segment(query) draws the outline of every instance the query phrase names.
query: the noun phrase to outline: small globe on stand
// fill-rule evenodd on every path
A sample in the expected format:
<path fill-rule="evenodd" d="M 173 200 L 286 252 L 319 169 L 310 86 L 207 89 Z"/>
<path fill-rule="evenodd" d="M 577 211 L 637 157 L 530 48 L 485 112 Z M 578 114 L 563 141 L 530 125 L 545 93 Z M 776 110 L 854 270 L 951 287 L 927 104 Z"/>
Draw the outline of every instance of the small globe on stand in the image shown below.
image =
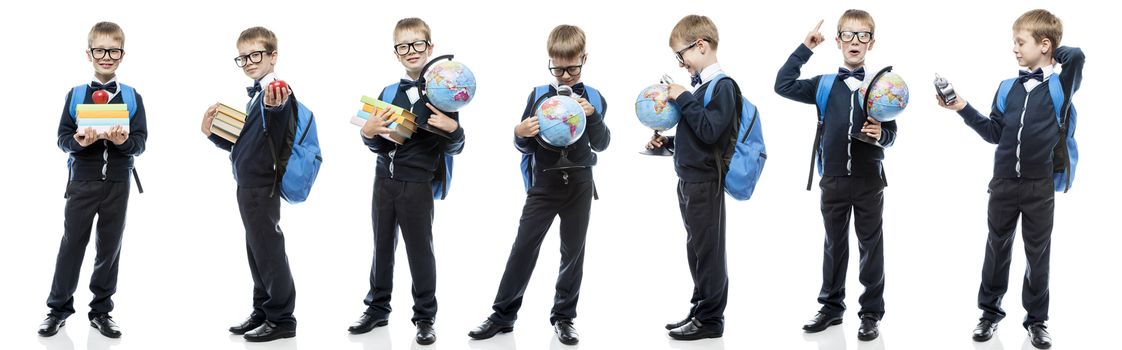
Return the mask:
<path fill-rule="evenodd" d="M 654 130 L 654 138 L 660 138 L 660 132 L 673 128 L 680 119 L 680 113 L 676 105 L 669 101 L 669 87 L 665 84 L 654 84 L 643 89 L 638 96 L 635 103 L 635 113 L 641 123 L 647 127 Z M 639 151 L 640 154 L 658 156 L 669 156 L 673 153 L 666 146 Z"/>
<path fill-rule="evenodd" d="M 423 86 L 423 98 L 439 110 L 443 112 L 456 112 L 465 106 L 474 98 L 476 90 L 476 80 L 474 75 L 468 67 L 460 62 L 452 61 L 453 55 L 444 55 L 431 60 L 422 70 L 422 76 L 418 83 Z M 419 128 L 447 138 L 451 137 L 445 132 L 427 124 L 427 118 L 433 113 L 424 107 L 418 114 L 417 124 Z"/>
<path fill-rule="evenodd" d="M 859 93 L 864 102 L 862 106 L 866 115 L 881 123 L 892 121 L 906 108 L 909 98 L 909 90 L 901 76 L 891 71 L 893 67 L 889 66 L 877 73 L 869 83 L 861 88 Z M 861 132 L 856 132 L 851 135 L 854 139 L 883 148 L 877 140 Z"/>
<path fill-rule="evenodd" d="M 543 170 L 550 171 L 578 167 L 567 159 L 567 148 L 578 141 L 582 137 L 586 127 L 586 116 L 583 108 L 577 100 L 567 95 L 556 95 L 544 99 L 535 110 L 535 115 L 538 119 L 539 126 L 538 143 L 546 148 L 561 153 L 558 163 Z"/>

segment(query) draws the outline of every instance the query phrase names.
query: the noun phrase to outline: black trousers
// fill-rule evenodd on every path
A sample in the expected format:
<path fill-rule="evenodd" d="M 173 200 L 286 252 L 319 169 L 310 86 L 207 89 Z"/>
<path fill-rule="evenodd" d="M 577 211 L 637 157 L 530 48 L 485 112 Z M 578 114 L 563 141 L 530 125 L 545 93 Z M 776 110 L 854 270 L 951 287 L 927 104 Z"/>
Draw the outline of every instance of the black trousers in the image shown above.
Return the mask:
<path fill-rule="evenodd" d="M 560 247 L 561 259 L 550 322 L 554 323 L 559 320 L 575 318 L 577 305 L 583 274 L 584 250 L 594 189 L 593 181 L 557 186 L 534 186 L 528 191 L 519 226 L 493 306 L 494 313 L 489 317 L 494 323 L 511 326 L 517 319 L 517 313 L 522 305 L 523 297 L 537 260 L 542 243 L 555 218 L 560 216 Z"/>
<path fill-rule="evenodd" d="M 718 182 L 691 183 L 679 181 L 677 189 L 680 211 L 687 234 L 687 256 L 689 268 L 694 285 L 691 301 L 692 306 L 688 316 L 698 319 L 707 328 L 722 332 L 724 324 L 723 312 L 727 304 L 728 284 L 726 249 L 726 223 L 723 190 Z"/>
<path fill-rule="evenodd" d="M 983 312 L 982 318 L 997 322 L 1007 316 L 1000 304 L 1008 287 L 1012 249 L 1018 217 L 1020 216 L 1027 264 L 1023 282 L 1022 303 L 1027 312 L 1023 322 L 1024 326 L 1037 322 L 1043 322 L 1048 319 L 1049 297 L 1049 271 L 1050 243 L 1054 217 L 1054 191 L 1052 179 L 1048 178 L 1036 180 L 993 178 L 989 185 L 988 225 L 989 230 L 978 298 L 978 306 Z"/>
<path fill-rule="evenodd" d="M 405 243 L 412 281 L 412 294 L 414 302 L 412 320 L 434 320 L 437 311 L 436 288 L 436 270 L 432 234 L 432 224 L 434 212 L 431 182 L 406 182 L 378 176 L 375 180 L 372 204 L 372 215 L 374 246 L 374 253 L 370 276 L 370 289 L 364 301 L 368 308 L 364 313 L 380 318 L 388 316 L 391 311 L 390 303 L 393 284 L 394 255 L 397 243 L 397 230 L 399 227 Z"/>
<path fill-rule="evenodd" d="M 89 319 L 101 314 L 107 314 L 113 310 L 114 304 L 111 299 L 116 290 L 120 253 L 128 203 L 130 182 L 90 181 L 71 181 L 66 188 L 67 200 L 64 211 L 64 231 L 57 258 L 51 290 L 47 302 L 51 315 L 64 319 L 75 313 L 73 295 L 76 290 L 85 251 L 90 238 L 95 214 L 98 218 L 94 269 L 90 282 L 90 289 L 94 296 L 90 304 Z"/>
<path fill-rule="evenodd" d="M 250 270 L 253 281 L 253 311 L 251 318 L 270 321 L 285 329 L 296 329 L 296 320 L 293 315 L 295 300 L 295 287 L 285 250 L 285 240 L 279 224 L 280 216 L 280 197 L 279 192 L 271 197 L 272 186 L 246 188 L 238 186 L 237 191 L 238 206 L 246 233 L 247 253 Z"/>
<path fill-rule="evenodd" d="M 884 301 L 883 296 L 885 279 L 882 231 L 883 198 L 884 180 L 878 177 L 826 176 L 820 181 L 821 195 L 821 209 L 826 233 L 824 246 L 823 281 L 818 300 L 822 307 L 820 311 L 832 317 L 841 316 L 845 309 L 845 283 L 849 258 L 848 243 L 850 217 L 852 213 L 860 255 L 859 280 L 866 289 L 859 299 L 861 306 L 858 316 L 882 319 L 884 312 Z"/>

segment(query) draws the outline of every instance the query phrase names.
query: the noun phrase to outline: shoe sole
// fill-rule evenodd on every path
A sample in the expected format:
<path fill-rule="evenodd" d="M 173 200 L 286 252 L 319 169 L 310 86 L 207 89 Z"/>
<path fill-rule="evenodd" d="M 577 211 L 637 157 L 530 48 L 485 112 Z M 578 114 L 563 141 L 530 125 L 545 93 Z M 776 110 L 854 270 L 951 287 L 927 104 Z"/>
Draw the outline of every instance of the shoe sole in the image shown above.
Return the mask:
<path fill-rule="evenodd" d="M 283 334 L 272 338 L 265 339 L 267 338 L 255 338 L 245 337 L 244 339 L 248 342 L 267 342 L 282 339 L 292 338 L 296 335 L 294 331 L 290 333 Z"/>
<path fill-rule="evenodd" d="M 866 341 L 866 342 L 875 340 L 876 339 L 879 337 L 879 332 L 878 334 L 871 336 L 864 336 L 858 335 L 858 340 L 862 341 Z"/>
<path fill-rule="evenodd" d="M 706 334 L 701 336 L 676 336 L 672 334 L 669 335 L 672 339 L 682 341 L 689 341 L 705 339 L 716 338 L 721 338 L 724 334 L 715 333 Z"/>
<path fill-rule="evenodd" d="M 50 337 L 56 335 L 61 328 L 65 326 L 66 322 L 63 319 L 60 323 L 59 327 L 53 332 L 45 333 L 47 332 L 38 332 L 39 335 L 43 337 Z"/>
<path fill-rule="evenodd" d="M 568 341 L 562 340 L 559 338 L 558 339 L 562 344 L 567 345 L 577 345 L 579 342 L 579 340 L 572 340 Z"/>
<path fill-rule="evenodd" d="M 95 323 L 91 322 L 91 324 L 90 324 L 92 328 L 97 329 L 100 334 L 106 337 L 116 339 L 121 337 L 121 333 L 115 333 L 117 334 L 111 333 L 107 333 L 101 330 Z"/>
<path fill-rule="evenodd" d="M 490 339 L 496 335 L 505 333 L 509 333 L 513 331 L 513 327 L 505 327 L 500 329 L 495 333 L 490 335 L 482 334 L 475 334 L 469 333 L 469 337 L 474 338 L 472 339 L 479 340 Z"/>
<path fill-rule="evenodd" d="M 981 337 L 976 335 L 972 337 L 973 341 L 978 342 L 986 342 L 993 338 L 992 337 L 993 335 L 992 334 L 988 337 Z"/>
<path fill-rule="evenodd" d="M 376 328 L 381 327 L 388 325 L 388 320 L 383 320 L 373 324 L 371 327 L 364 329 L 348 329 L 348 332 L 352 334 L 364 334 L 369 332 Z"/>
<path fill-rule="evenodd" d="M 428 341 L 416 340 L 417 344 L 422 345 L 430 345 L 435 343 L 435 339 Z"/>
<path fill-rule="evenodd" d="M 804 326 L 803 329 L 806 333 L 817 333 L 825 330 L 832 326 L 842 324 L 842 319 L 838 318 L 840 319 L 833 320 L 829 322 L 826 326 L 818 328 L 808 328 Z"/>

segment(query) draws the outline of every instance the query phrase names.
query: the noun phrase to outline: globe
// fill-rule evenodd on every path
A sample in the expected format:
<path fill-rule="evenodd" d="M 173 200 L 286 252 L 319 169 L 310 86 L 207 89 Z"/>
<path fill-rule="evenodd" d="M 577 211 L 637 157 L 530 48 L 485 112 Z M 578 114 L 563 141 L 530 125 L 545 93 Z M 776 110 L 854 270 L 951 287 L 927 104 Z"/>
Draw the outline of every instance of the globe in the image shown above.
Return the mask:
<path fill-rule="evenodd" d="M 860 93 L 863 99 L 868 92 L 869 96 L 865 108 L 866 114 L 880 122 L 886 122 L 894 120 L 904 110 L 908 103 L 909 97 L 909 91 L 907 86 L 901 76 L 893 72 L 886 72 L 879 77 L 871 86 L 862 86 Z"/>
<path fill-rule="evenodd" d="M 476 80 L 471 70 L 461 63 L 448 60 L 433 64 L 425 74 L 425 92 L 428 99 L 437 109 L 447 112 L 455 112 L 468 104 L 475 95 L 476 87 Z"/>
<path fill-rule="evenodd" d="M 680 113 L 676 105 L 669 102 L 668 86 L 663 84 L 656 84 L 643 89 L 637 98 L 635 104 L 635 112 L 640 122 L 647 127 L 657 131 L 665 131 L 675 126 L 680 118 Z"/>
<path fill-rule="evenodd" d="M 557 95 L 547 98 L 541 103 L 535 113 L 538 118 L 540 136 L 547 144 L 557 147 L 565 147 L 574 143 L 582 136 L 586 126 L 586 116 L 582 107 L 573 97 Z"/>

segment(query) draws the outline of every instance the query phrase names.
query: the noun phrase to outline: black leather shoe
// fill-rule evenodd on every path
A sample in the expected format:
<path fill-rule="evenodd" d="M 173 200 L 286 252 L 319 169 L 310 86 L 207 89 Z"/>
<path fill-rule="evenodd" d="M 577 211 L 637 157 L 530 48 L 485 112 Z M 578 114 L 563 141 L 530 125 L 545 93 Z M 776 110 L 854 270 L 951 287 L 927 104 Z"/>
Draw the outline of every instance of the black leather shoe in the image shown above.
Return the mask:
<path fill-rule="evenodd" d="M 808 333 L 816 333 L 824 330 L 831 326 L 841 324 L 842 320 L 842 316 L 831 317 L 826 315 L 825 313 L 819 312 L 801 328 Z"/>
<path fill-rule="evenodd" d="M 722 333 L 703 326 L 701 322 L 695 318 L 693 318 L 690 323 L 670 331 L 669 331 L 668 335 L 675 340 L 696 340 L 710 338 L 717 338 L 722 337 Z"/>
<path fill-rule="evenodd" d="M 1049 349 L 1052 344 L 1052 340 L 1047 330 L 1046 331 L 1047 326 L 1043 323 L 1038 322 L 1029 325 L 1028 330 L 1031 342 L 1034 347 L 1038 349 Z"/>
<path fill-rule="evenodd" d="M 858 330 L 858 340 L 863 341 L 871 341 L 876 339 L 879 335 L 879 320 L 873 317 L 867 317 L 861 317 L 861 325 Z"/>
<path fill-rule="evenodd" d="M 272 322 L 266 321 L 262 325 L 255 329 L 244 334 L 244 339 L 249 342 L 266 342 L 281 339 L 295 337 L 296 333 L 294 329 L 287 329 L 281 328 Z"/>
<path fill-rule="evenodd" d="M 673 329 L 681 327 L 691 322 L 692 322 L 692 316 L 684 319 L 675 323 L 669 323 L 664 326 L 668 330 L 673 330 Z"/>
<path fill-rule="evenodd" d="M 230 327 L 229 330 L 232 334 L 242 335 L 259 327 L 264 323 L 264 320 L 258 320 L 250 317 L 245 320 L 239 324 Z"/>
<path fill-rule="evenodd" d="M 55 335 L 59 330 L 59 329 L 65 325 L 65 320 L 52 315 L 49 315 L 40 325 L 38 329 L 38 335 L 45 337 L 49 337 Z"/>
<path fill-rule="evenodd" d="M 415 322 L 417 330 L 416 337 L 416 342 L 421 345 L 428 345 L 433 344 L 436 340 L 436 335 L 433 326 L 433 320 L 419 320 Z"/>
<path fill-rule="evenodd" d="M 565 319 L 555 321 L 554 326 L 555 332 L 560 342 L 566 345 L 576 345 L 579 341 L 579 336 L 574 327 L 572 320 Z"/>
<path fill-rule="evenodd" d="M 508 333 L 513 331 L 513 325 L 506 326 L 500 325 L 495 323 L 489 319 L 487 319 L 475 329 L 469 332 L 469 337 L 477 340 L 488 339 L 500 333 Z"/>
<path fill-rule="evenodd" d="M 90 320 L 91 327 L 95 328 L 104 336 L 111 338 L 120 338 L 121 333 L 117 325 L 108 314 L 101 314 Z"/>
<path fill-rule="evenodd" d="M 977 342 L 984 342 L 989 340 L 992 338 L 998 327 L 998 323 L 987 319 L 981 319 L 976 327 L 973 332 L 973 340 Z"/>
<path fill-rule="evenodd" d="M 348 328 L 348 332 L 355 334 L 364 334 L 378 327 L 385 326 L 388 324 L 388 319 L 384 317 L 376 317 L 365 313 Z"/>

